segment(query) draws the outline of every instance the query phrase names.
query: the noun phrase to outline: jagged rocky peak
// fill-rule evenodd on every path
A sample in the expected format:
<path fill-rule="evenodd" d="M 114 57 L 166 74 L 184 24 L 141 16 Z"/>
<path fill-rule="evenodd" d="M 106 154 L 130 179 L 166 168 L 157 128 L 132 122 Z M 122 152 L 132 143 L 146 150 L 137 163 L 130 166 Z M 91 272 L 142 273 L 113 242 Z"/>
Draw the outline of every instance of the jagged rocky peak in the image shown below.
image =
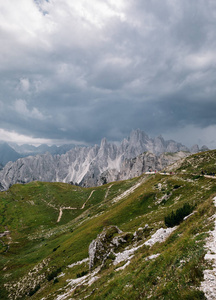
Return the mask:
<path fill-rule="evenodd" d="M 100 149 L 101 148 L 106 148 L 108 145 L 107 139 L 105 138 L 104 137 L 101 141 Z"/>
<path fill-rule="evenodd" d="M 137 130 L 133 130 L 130 135 L 128 139 L 130 143 L 136 143 L 138 142 L 147 140 L 147 141 L 149 140 L 149 136 L 143 131 L 139 129 L 135 129 Z"/>
<path fill-rule="evenodd" d="M 192 153 L 195 153 L 207 151 L 210 149 L 205 145 L 203 145 L 200 149 L 199 146 L 197 144 L 193 145 L 190 149 L 191 154 Z"/>
<path fill-rule="evenodd" d="M 182 144 L 172 140 L 170 140 L 166 142 L 167 145 L 165 153 L 166 152 L 171 152 L 173 153 L 181 151 L 190 152 L 190 150 L 184 145 L 182 145 Z"/>
<path fill-rule="evenodd" d="M 34 180 L 71 183 L 77 183 L 86 187 L 93 186 L 97 186 L 107 182 L 118 180 L 126 179 L 141 175 L 143 172 L 148 171 L 149 168 L 159 170 L 166 166 L 174 158 L 170 157 L 163 159 L 159 158 L 160 154 L 166 152 L 177 152 L 181 150 L 186 151 L 187 148 L 181 144 L 173 141 L 166 141 L 160 136 L 156 138 L 149 138 L 147 134 L 139 129 L 132 131 L 128 139 L 124 139 L 120 145 L 109 143 L 106 139 L 102 139 L 101 144 L 90 147 L 76 147 L 65 153 L 60 155 L 42 154 L 34 156 L 23 158 L 11 164 L 7 164 L 0 172 L 0 184 L 6 189 L 13 184 L 20 182 L 29 182 Z"/>
<path fill-rule="evenodd" d="M 154 139 L 154 152 L 157 153 L 162 153 L 166 147 L 165 141 L 164 140 L 162 136 L 160 135 Z"/>
<path fill-rule="evenodd" d="M 201 152 L 208 151 L 210 149 L 205 145 L 203 145 L 200 150 Z"/>
<path fill-rule="evenodd" d="M 141 129 L 136 129 L 138 130 L 133 130 L 127 140 L 124 139 L 123 142 L 122 142 L 119 150 L 121 151 L 124 156 L 124 158 L 131 158 L 136 156 L 144 152 L 149 150 L 149 144 L 151 141 L 148 136 L 145 132 L 140 130 Z"/>
<path fill-rule="evenodd" d="M 197 153 L 201 150 L 199 150 L 199 146 L 197 144 L 193 145 L 190 149 L 190 152 L 193 153 Z"/>

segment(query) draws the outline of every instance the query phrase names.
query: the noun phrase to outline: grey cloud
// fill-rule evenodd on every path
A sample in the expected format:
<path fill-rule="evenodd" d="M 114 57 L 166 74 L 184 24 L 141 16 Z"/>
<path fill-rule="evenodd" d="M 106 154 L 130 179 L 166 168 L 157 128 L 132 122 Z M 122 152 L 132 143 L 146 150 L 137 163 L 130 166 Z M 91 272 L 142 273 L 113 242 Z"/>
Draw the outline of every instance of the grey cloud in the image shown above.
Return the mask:
<path fill-rule="evenodd" d="M 38 0 L 36 5 L 29 5 L 29 15 L 34 22 L 29 22 L 29 18 L 25 16 L 26 10 L 17 7 L 17 15 L 18 21 L 14 20 L 15 31 L 12 27 L 4 28 L 7 15 L 0 22 L 2 26 L 0 37 L 4 42 L 0 52 L 0 94 L 1 108 L 0 128 L 39 138 L 85 141 L 87 143 L 95 143 L 105 136 L 111 140 L 117 140 L 127 136 L 132 129 L 140 128 L 153 135 L 162 134 L 173 134 L 182 128 L 188 126 L 204 129 L 215 125 L 214 114 L 215 110 L 216 70 L 215 48 L 216 44 L 215 17 L 216 8 L 212 1 L 185 1 L 175 0 L 129 1 L 114 12 L 110 3 L 100 17 L 101 5 L 106 5 L 106 1 L 102 3 L 96 1 L 91 4 L 83 0 L 72 5 L 69 0 L 65 0 L 60 3 L 56 0 L 50 1 Z M 14 104 L 20 100 L 25 101 L 27 109 L 25 117 Z M 84 15 L 80 12 L 78 4 L 83 5 L 89 14 Z M 12 20 L 13 13 L 8 13 L 8 22 Z M 22 27 L 19 27 L 19 22 L 23 16 Z M 10 9 L 5 2 L 5 8 Z"/>

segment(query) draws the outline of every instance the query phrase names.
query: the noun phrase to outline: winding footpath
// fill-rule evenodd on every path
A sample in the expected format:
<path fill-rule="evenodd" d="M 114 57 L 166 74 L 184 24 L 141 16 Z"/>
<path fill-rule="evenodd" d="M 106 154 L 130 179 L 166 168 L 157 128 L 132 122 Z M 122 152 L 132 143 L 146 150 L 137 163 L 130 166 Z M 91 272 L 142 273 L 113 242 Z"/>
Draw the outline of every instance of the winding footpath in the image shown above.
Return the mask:
<path fill-rule="evenodd" d="M 59 215 L 57 221 L 57 223 L 59 223 L 61 219 L 63 214 L 63 210 L 76 210 L 79 208 L 69 207 L 60 207 L 59 211 Z M 94 189 L 93 192 L 92 190 L 89 196 L 80 209 L 83 210 L 85 207 L 87 203 L 91 197 L 92 195 L 95 191 Z"/>
<path fill-rule="evenodd" d="M 57 223 L 60 222 L 63 212 L 63 210 L 77 210 L 77 208 L 67 207 L 60 207 L 59 215 L 58 218 Z"/>
<path fill-rule="evenodd" d="M 105 201 L 107 198 L 110 190 L 113 185 L 112 183 L 107 189 L 104 199 Z"/>
<path fill-rule="evenodd" d="M 94 189 L 90 194 L 88 198 L 82 206 L 81 209 L 84 209 L 87 202 L 88 202 L 92 195 L 95 191 Z"/>

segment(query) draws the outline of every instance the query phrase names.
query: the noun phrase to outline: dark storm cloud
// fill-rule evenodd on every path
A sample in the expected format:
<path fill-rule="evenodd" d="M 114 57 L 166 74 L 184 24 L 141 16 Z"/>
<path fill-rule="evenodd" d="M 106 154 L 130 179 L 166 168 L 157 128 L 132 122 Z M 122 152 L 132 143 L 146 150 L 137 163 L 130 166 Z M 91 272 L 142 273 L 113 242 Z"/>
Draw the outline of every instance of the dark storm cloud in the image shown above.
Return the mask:
<path fill-rule="evenodd" d="M 215 135 L 216 125 L 214 120 L 216 83 L 216 60 L 215 56 L 216 40 L 215 26 L 216 6 L 213 1 L 194 0 L 190 1 L 170 0 L 161 1 L 157 0 L 116 1 L 110 0 L 103 1 L 95 0 L 89 2 L 85 0 L 74 1 L 64 0 L 60 2 L 56 0 L 49 1 L 41 0 L 22 1 L 12 3 L 4 2 L 0 4 L 0 36 L 1 40 L 0 59 L 0 109 L 1 113 L 0 124 L 0 138 L 11 139 L 11 131 L 13 138 L 22 141 L 23 137 L 32 142 L 37 138 L 50 143 L 55 142 L 75 141 L 90 144 L 99 143 L 104 136 L 111 140 L 120 140 L 129 134 L 132 129 L 141 128 L 151 135 L 163 134 L 168 138 L 172 138 L 187 143 L 206 143 L 212 147 L 216 147 Z"/>

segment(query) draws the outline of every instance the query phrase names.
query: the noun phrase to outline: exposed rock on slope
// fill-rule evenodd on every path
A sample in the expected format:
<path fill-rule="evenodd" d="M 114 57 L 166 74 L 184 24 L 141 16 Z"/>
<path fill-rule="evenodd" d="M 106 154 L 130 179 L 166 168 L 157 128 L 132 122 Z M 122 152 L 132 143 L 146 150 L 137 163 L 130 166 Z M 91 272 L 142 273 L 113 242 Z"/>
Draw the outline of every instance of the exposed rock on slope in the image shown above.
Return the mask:
<path fill-rule="evenodd" d="M 129 232 L 124 233 L 116 226 L 110 226 L 104 228 L 101 234 L 99 234 L 95 240 L 93 240 L 89 246 L 89 266 L 90 270 L 98 265 L 103 266 L 107 259 L 111 258 L 113 260 L 114 258 L 113 264 L 116 265 L 123 261 L 128 261 L 134 256 L 134 252 L 143 246 L 147 246 L 151 247 L 157 242 L 161 243 L 165 241 L 168 236 L 175 230 L 176 230 L 177 226 L 172 228 L 161 228 L 156 231 L 151 237 L 151 238 L 144 243 L 137 245 L 137 242 L 144 240 L 149 236 L 151 230 L 146 223 L 146 226 L 143 228 L 139 228 L 134 234 Z"/>
<path fill-rule="evenodd" d="M 116 234 L 120 234 L 123 232 L 116 226 L 109 226 L 108 228 L 104 228 L 104 229 L 101 234 L 99 234 L 95 240 L 93 240 L 89 246 L 89 268 L 92 269 L 97 263 L 98 262 L 101 264 L 103 264 L 112 252 L 113 253 L 113 248 L 117 245 L 117 241 L 115 244 L 114 239 L 114 235 Z"/>

